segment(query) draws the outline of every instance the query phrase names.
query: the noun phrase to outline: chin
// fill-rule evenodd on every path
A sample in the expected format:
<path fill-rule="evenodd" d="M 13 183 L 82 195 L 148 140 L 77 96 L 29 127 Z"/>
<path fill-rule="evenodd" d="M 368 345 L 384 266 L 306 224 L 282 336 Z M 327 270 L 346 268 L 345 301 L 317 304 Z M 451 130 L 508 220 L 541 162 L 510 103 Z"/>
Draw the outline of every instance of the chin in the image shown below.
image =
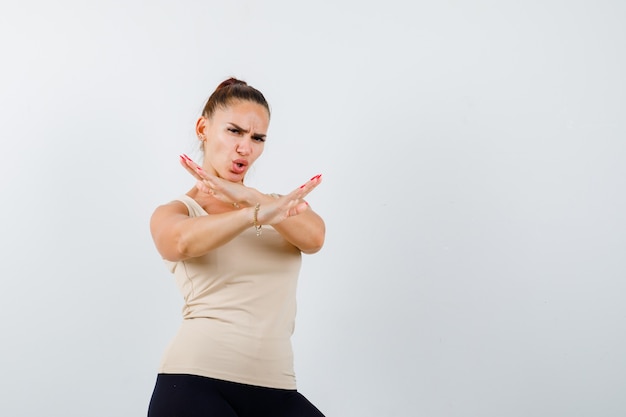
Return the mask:
<path fill-rule="evenodd" d="M 226 175 L 220 175 L 220 177 L 231 182 L 240 183 L 241 181 L 242 183 L 245 176 L 245 172 L 244 174 L 238 174 L 230 172 L 227 172 Z"/>

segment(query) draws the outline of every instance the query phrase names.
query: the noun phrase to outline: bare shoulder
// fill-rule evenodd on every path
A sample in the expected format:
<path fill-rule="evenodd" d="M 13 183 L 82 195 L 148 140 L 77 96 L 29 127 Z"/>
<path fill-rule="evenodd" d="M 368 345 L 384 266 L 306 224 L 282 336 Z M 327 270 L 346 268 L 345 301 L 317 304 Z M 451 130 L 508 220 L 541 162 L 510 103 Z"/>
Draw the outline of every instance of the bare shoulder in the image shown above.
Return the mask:
<path fill-rule="evenodd" d="M 190 215 L 187 207 L 182 201 L 178 200 L 174 200 L 167 203 L 161 205 L 156 208 L 153 215 L 163 213 L 170 213 L 183 214 Z"/>
<path fill-rule="evenodd" d="M 189 213 L 185 204 L 180 201 L 173 201 L 159 206 L 154 211 L 150 220 L 150 229 L 152 237 L 158 251 L 164 259 L 177 260 L 176 241 L 177 232 L 180 224 L 189 219 Z"/>
<path fill-rule="evenodd" d="M 183 217 L 189 217 L 189 212 L 187 206 L 183 202 L 176 200 L 169 202 L 161 205 L 156 208 L 153 213 L 150 221 L 152 229 L 153 228 L 164 222 L 167 222 L 173 219 L 179 219 Z"/>

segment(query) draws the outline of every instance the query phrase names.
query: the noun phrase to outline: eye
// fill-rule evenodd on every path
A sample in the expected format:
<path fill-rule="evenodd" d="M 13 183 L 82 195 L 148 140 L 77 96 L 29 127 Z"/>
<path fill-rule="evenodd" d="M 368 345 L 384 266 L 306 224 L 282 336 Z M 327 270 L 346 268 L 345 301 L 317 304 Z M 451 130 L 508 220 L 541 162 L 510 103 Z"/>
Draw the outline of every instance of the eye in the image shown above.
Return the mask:
<path fill-rule="evenodd" d="M 265 138 L 263 137 L 258 136 L 254 136 L 251 138 L 255 141 L 260 142 L 265 142 Z"/>
<path fill-rule="evenodd" d="M 240 132 L 239 129 L 234 128 L 230 127 L 227 130 L 232 133 L 238 134 Z"/>

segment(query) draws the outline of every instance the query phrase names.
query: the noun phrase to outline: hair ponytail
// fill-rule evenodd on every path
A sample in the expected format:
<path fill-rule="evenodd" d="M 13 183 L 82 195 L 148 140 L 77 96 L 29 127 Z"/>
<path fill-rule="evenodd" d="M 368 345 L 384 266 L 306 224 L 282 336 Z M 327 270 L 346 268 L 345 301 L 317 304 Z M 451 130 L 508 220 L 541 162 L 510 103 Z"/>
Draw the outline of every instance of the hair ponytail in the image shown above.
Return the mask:
<path fill-rule="evenodd" d="M 250 101 L 260 104 L 267 110 L 269 117 L 270 111 L 269 105 L 261 92 L 253 87 L 250 86 L 244 81 L 231 77 L 221 82 L 209 98 L 203 109 L 202 115 L 207 118 L 211 118 L 218 107 L 226 108 L 233 102 L 237 100 Z"/>

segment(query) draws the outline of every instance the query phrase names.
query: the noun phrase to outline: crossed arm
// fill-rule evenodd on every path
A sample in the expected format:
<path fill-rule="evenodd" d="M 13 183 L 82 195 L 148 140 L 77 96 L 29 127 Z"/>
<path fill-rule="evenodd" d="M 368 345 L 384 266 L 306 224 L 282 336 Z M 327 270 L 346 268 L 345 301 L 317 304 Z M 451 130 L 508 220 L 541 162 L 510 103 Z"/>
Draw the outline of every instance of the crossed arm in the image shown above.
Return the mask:
<path fill-rule="evenodd" d="M 181 157 L 181 164 L 198 180 L 197 187 L 200 193 L 210 193 L 215 198 L 225 203 L 234 204 L 239 209 L 198 217 L 189 217 L 187 209 L 181 202 L 172 202 L 158 207 L 153 214 L 150 223 L 151 232 L 157 249 L 164 259 L 175 261 L 201 256 L 231 240 L 249 227 L 253 227 L 257 202 L 260 206 L 256 214 L 257 225 L 270 225 L 288 241 L 305 253 L 314 253 L 320 250 L 324 242 L 325 234 L 325 225 L 321 217 L 315 213 L 303 199 L 310 192 L 321 182 L 321 176 L 316 176 L 285 196 L 273 196 L 264 194 L 253 188 L 209 175 L 190 159 Z"/>

